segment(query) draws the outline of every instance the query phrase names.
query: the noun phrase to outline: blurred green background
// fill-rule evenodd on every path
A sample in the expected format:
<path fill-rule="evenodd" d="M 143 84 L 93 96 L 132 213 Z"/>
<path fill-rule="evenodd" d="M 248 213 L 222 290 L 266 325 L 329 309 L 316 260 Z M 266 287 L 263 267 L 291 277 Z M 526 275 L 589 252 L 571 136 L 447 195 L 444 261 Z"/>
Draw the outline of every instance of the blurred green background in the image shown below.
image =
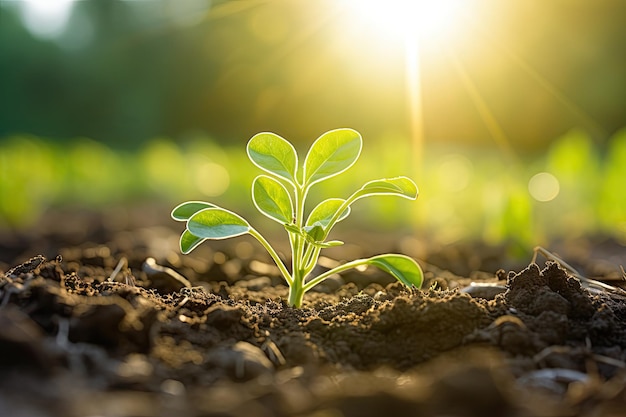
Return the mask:
<path fill-rule="evenodd" d="M 528 245 L 541 244 L 555 238 L 600 235 L 626 240 L 626 130 L 626 25 L 626 2 L 618 0 L 509 0 L 442 0 L 438 1 L 298 0 L 0 0 L 0 228 L 18 229 L 32 225 L 44 211 L 69 205 L 94 209 L 141 200 L 175 204 L 184 199 L 208 199 L 241 212 L 251 205 L 248 186 L 257 172 L 245 157 L 245 142 L 258 131 L 273 131 L 295 143 L 301 154 L 320 133 L 339 127 L 353 127 L 365 137 L 362 158 L 346 175 L 319 186 L 321 192 L 346 195 L 366 180 L 409 173 L 421 187 L 418 203 L 383 199 L 365 202 L 353 215 L 358 223 L 396 229 L 408 226 L 430 232 L 448 243 L 474 237 L 495 243 L 511 239 Z"/>

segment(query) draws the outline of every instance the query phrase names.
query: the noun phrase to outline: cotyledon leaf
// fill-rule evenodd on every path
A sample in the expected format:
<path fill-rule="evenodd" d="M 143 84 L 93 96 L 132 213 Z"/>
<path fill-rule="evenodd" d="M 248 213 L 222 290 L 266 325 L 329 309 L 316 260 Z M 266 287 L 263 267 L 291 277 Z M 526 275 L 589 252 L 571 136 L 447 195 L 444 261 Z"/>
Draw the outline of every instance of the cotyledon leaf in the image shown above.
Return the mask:
<path fill-rule="evenodd" d="M 379 179 L 370 181 L 365 184 L 351 196 L 352 201 L 362 198 L 375 195 L 393 195 L 403 197 L 409 199 L 416 199 L 418 194 L 418 189 L 415 183 L 407 177 L 402 176 L 398 177 Z"/>
<path fill-rule="evenodd" d="M 409 287 L 414 286 L 419 289 L 424 281 L 423 271 L 416 261 L 407 256 L 398 254 L 383 254 L 367 259 L 366 263 L 377 267 L 393 276 L 399 281 Z"/>
<path fill-rule="evenodd" d="M 185 230 L 181 235 L 179 243 L 180 249 L 183 254 L 188 254 L 205 240 L 204 238 L 201 238 L 194 235 L 188 230 Z"/>
<path fill-rule="evenodd" d="M 268 217 L 282 224 L 291 222 L 293 217 L 293 207 L 290 195 L 286 188 L 278 181 L 266 175 L 260 175 L 253 180 L 252 191 L 253 202 L 259 211 Z"/>
<path fill-rule="evenodd" d="M 222 208 L 208 208 L 195 213 L 187 222 L 187 228 L 191 233 L 199 238 L 218 240 L 242 235 L 247 233 L 252 229 L 247 221 L 240 216 L 232 212 Z"/>
<path fill-rule="evenodd" d="M 181 204 L 177 206 L 173 209 L 171 213 L 171 217 L 175 220 L 180 221 L 186 221 L 194 214 L 201 210 L 208 208 L 218 207 L 210 203 L 199 201 L 189 201 Z"/>

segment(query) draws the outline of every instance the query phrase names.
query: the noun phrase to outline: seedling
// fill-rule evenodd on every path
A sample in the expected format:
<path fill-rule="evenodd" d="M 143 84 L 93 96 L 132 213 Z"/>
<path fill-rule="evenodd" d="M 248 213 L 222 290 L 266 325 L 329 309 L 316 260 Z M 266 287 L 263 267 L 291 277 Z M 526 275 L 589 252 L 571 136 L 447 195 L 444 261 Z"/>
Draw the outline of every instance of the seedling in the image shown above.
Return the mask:
<path fill-rule="evenodd" d="M 290 270 L 265 238 L 243 218 L 235 213 L 207 202 L 191 201 L 180 204 L 171 213 L 173 219 L 186 222 L 186 228 L 180 239 L 180 251 L 186 255 L 207 239 L 218 240 L 248 234 L 256 238 L 268 252 L 278 267 L 289 288 L 288 304 L 300 308 L 305 293 L 334 274 L 363 265 L 373 265 L 390 274 L 407 286 L 420 287 L 423 281 L 423 274 L 419 265 L 410 257 L 398 254 L 384 254 L 345 263 L 314 277 L 309 277 L 317 263 L 321 250 L 329 247 L 343 245 L 341 241 L 327 239 L 332 228 L 350 214 L 352 204 L 362 198 L 379 195 L 392 195 L 414 200 L 419 192 L 415 183 L 407 177 L 384 178 L 367 182 L 346 199 L 330 198 L 321 202 L 305 217 L 305 206 L 308 193 L 313 185 L 344 172 L 356 162 L 362 149 L 362 139 L 359 133 L 351 129 L 336 129 L 322 134 L 310 147 L 303 164 L 299 165 L 297 152 L 291 143 L 274 133 L 260 133 L 252 137 L 247 145 L 247 153 L 252 163 L 270 175 L 258 175 L 252 183 L 252 199 L 257 209 L 265 216 L 283 225 L 288 235 L 292 254 Z"/>

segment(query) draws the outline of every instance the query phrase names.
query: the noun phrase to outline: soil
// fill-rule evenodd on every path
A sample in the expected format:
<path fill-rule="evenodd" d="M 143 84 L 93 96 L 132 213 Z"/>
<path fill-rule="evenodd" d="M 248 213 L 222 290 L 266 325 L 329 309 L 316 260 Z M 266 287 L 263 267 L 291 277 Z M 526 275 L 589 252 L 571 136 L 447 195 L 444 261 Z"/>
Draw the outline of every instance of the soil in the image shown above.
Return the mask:
<path fill-rule="evenodd" d="M 626 408 L 626 291 L 583 284 L 557 263 L 512 258 L 510 247 L 479 244 L 430 245 L 413 237 L 364 232 L 354 237 L 360 246 L 349 245 L 321 259 L 320 270 L 349 259 L 395 250 L 418 257 L 427 273 L 423 290 L 406 288 L 378 270 L 353 271 L 328 280 L 306 295 L 301 310 L 286 306 L 287 289 L 269 259 L 253 241 L 244 238 L 202 244 L 191 256 L 181 256 L 177 249 L 178 224 L 162 225 L 144 209 L 93 214 L 71 211 L 50 213 L 33 232 L 6 232 L 0 240 L 0 386 L 0 417 L 77 416 L 260 416 L 358 417 L 369 416 L 625 416 Z M 626 264 L 624 247 L 613 240 L 585 239 L 557 245 L 579 271 L 619 287 L 623 281 L 619 265 Z"/>

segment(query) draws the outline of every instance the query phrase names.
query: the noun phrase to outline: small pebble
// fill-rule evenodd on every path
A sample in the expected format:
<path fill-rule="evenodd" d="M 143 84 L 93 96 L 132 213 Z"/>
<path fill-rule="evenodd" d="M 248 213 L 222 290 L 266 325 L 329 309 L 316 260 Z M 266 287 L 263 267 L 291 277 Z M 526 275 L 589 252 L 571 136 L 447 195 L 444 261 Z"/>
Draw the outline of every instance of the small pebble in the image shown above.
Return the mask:
<path fill-rule="evenodd" d="M 495 298 L 498 294 L 504 293 L 507 289 L 505 286 L 494 283 L 478 283 L 472 282 L 470 285 L 465 287 L 460 290 L 461 293 L 466 293 L 475 298 L 482 298 L 487 300 L 491 300 Z"/>
<path fill-rule="evenodd" d="M 161 293 L 169 293 L 178 291 L 185 287 L 190 289 L 191 283 L 183 276 L 169 267 L 162 266 L 157 264 L 154 258 L 148 257 L 141 268 L 147 274 L 151 281 L 151 285 Z"/>
<path fill-rule="evenodd" d="M 170 379 L 166 379 L 161 383 L 160 387 L 161 391 L 167 394 L 175 396 L 179 396 L 184 395 L 186 390 L 184 384 L 178 380 Z"/>
<path fill-rule="evenodd" d="M 221 347 L 214 350 L 210 356 L 210 361 L 215 365 L 221 367 L 239 379 L 249 380 L 263 375 L 270 374 L 274 371 L 274 366 L 265 354 L 261 348 L 244 341 L 240 341 L 231 347 Z"/>

